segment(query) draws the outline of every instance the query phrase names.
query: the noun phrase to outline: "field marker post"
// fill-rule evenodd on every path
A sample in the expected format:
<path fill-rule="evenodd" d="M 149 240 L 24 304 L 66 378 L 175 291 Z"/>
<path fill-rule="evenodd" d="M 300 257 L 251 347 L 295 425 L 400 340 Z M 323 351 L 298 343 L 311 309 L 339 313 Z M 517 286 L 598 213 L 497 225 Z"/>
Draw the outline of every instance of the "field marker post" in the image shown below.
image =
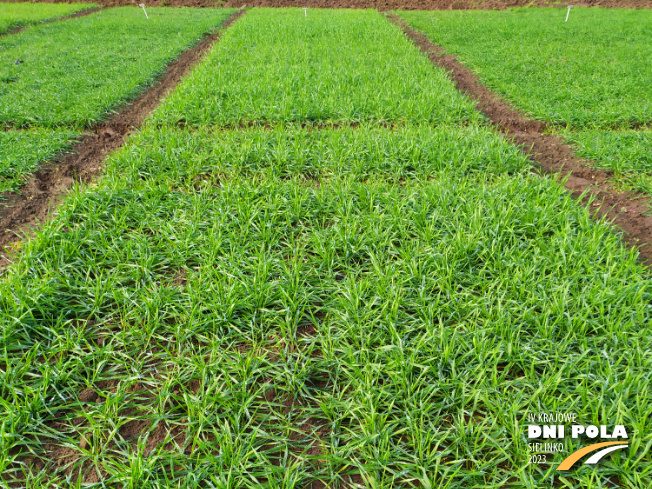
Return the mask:
<path fill-rule="evenodd" d="M 145 5 L 146 4 L 143 3 L 139 4 L 139 8 L 140 6 L 143 10 L 145 14 L 147 19 L 148 19 L 148 15 L 145 9 Z"/>
<path fill-rule="evenodd" d="M 307 17 L 307 9 L 308 8 L 304 7 L 304 16 Z"/>
<path fill-rule="evenodd" d="M 567 13 L 566 19 L 565 22 L 567 22 L 569 17 L 570 11 L 572 7 L 572 5 L 570 5 L 566 8 L 568 8 Z"/>

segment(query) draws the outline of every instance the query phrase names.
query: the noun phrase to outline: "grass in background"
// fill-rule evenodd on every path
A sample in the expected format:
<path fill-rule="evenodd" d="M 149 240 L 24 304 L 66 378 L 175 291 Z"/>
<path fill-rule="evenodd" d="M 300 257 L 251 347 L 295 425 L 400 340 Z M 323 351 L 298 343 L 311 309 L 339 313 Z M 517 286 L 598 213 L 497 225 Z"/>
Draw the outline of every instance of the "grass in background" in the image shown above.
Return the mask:
<path fill-rule="evenodd" d="M 235 10 L 229 9 L 149 8 L 149 21 L 140 8 L 125 7 L 103 11 L 91 16 L 37 27 L 0 40 L 0 122 L 21 126 L 40 125 L 50 127 L 68 125 L 77 128 L 85 128 L 104 119 L 113 110 L 138 93 L 143 87 L 152 82 L 165 66 L 183 51 L 200 40 L 204 34 L 214 30 Z M 13 63 L 18 59 L 22 61 L 18 66 Z"/>
<path fill-rule="evenodd" d="M 579 156 L 594 162 L 597 168 L 613 171 L 615 180 L 625 189 L 634 189 L 652 196 L 652 131 L 647 129 L 639 131 L 605 131 L 597 130 L 575 131 L 566 131 L 561 133 L 567 141 L 573 144 Z"/>
<path fill-rule="evenodd" d="M 249 123 L 304 121 L 310 122 L 411 121 L 435 123 L 464 123 L 482 120 L 472 103 L 457 91 L 443 71 L 435 68 L 405 38 L 398 28 L 388 23 L 377 11 L 345 11 L 310 9 L 305 17 L 303 9 L 255 9 L 227 31 L 217 47 L 207 58 L 175 91 L 164 103 L 154 120 L 158 123 L 201 125 L 212 124 L 227 126 Z"/>
<path fill-rule="evenodd" d="M 0 2 L 0 35 L 1 35 L 13 29 L 64 16 L 80 11 L 96 7 L 98 5 L 90 3 L 60 4 L 53 3 L 49 4 L 31 3 L 6 3 Z"/>
<path fill-rule="evenodd" d="M 3 432 L 0 473 L 44 485 L 64 480 L 52 461 L 45 470 L 19 468 L 25 454 L 66 447 L 65 463 L 76 464 L 86 481 L 121 482 L 140 487 L 302 487 L 318 479 L 333 487 L 352 477 L 369 488 L 450 483 L 459 487 L 495 487 L 516 479 L 523 487 L 537 487 L 554 476 L 547 466 L 530 465 L 522 420 L 528 412 L 574 411 L 585 422 L 623 423 L 630 428 L 632 449 L 601 465 L 601 474 L 633 479 L 632 487 L 645 487 L 652 463 L 645 449 L 650 440 L 649 391 L 652 341 L 644 326 L 650 322 L 652 292 L 649 276 L 606 223 L 596 222 L 556 183 L 529 175 L 529 165 L 516 150 L 490 132 L 407 127 L 400 130 L 365 128 L 310 133 L 305 131 L 192 134 L 181 130 L 144 131 L 112 158 L 100 188 L 69 196 L 58 217 L 38 232 L 0 284 L 0 331 L 6 366 L 1 385 Z M 585 485 L 593 475 L 580 470 L 569 478 Z M 421 163 L 409 171 L 404 165 L 417 154 Z M 482 161 L 489 171 L 476 171 Z"/>
<path fill-rule="evenodd" d="M 652 60 L 652 13 L 648 11 L 590 8 L 573 8 L 566 24 L 566 9 L 544 9 L 518 8 L 506 11 L 400 12 L 401 16 L 436 43 L 457 56 L 477 73 L 483 83 L 501 95 L 529 117 L 550 123 L 554 129 L 577 149 L 579 156 L 595 162 L 596 167 L 614 171 L 614 181 L 619 188 L 652 194 L 650 151 L 652 147 L 649 131 L 636 132 L 632 129 L 652 121 L 652 73 L 648 68 Z"/>
<path fill-rule="evenodd" d="M 23 183 L 26 176 L 37 169 L 41 162 L 52 158 L 63 151 L 69 148 L 74 141 L 80 134 L 67 130 L 34 129 L 27 131 L 12 131 L 0 132 L 0 192 L 11 191 L 18 191 Z"/>
<path fill-rule="evenodd" d="M 428 35 L 431 40 L 457 56 L 477 73 L 483 83 L 511 102 L 529 117 L 559 125 L 593 128 L 610 128 L 650 122 L 652 118 L 652 72 L 648 69 L 652 59 L 652 12 L 645 10 L 626 10 L 576 7 L 571 10 L 569 21 L 565 23 L 566 10 L 557 8 L 520 8 L 503 11 L 399 12 L 410 25 Z"/>

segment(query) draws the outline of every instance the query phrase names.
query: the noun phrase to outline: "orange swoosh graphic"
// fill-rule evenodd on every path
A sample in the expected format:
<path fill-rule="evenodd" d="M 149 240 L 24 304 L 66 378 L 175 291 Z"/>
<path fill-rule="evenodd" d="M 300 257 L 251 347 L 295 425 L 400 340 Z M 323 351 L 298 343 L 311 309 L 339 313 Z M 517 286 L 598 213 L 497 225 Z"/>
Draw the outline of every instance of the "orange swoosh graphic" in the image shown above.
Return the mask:
<path fill-rule="evenodd" d="M 583 448 L 575 452 L 565 459 L 559 466 L 556 470 L 568 470 L 582 457 L 587 454 L 600 448 L 616 445 L 627 445 L 627 442 L 604 442 L 591 445 Z"/>

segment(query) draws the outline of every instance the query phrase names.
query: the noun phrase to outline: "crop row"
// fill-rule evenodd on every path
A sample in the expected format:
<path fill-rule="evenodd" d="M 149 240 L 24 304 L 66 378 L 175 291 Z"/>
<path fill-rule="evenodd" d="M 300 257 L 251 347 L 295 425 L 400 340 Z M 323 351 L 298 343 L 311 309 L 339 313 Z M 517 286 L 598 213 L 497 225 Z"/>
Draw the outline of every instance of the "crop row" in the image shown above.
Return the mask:
<path fill-rule="evenodd" d="M 67 3 L 55 4 L 15 3 L 8 3 L 0 2 L 0 35 L 7 33 L 13 29 L 72 14 L 76 12 L 92 8 L 97 6 L 96 4 L 86 3 L 65 4 Z"/>
<path fill-rule="evenodd" d="M 601 466 L 601 476 L 618 478 L 627 486 L 645 488 L 652 462 L 643 449 L 650 440 L 649 394 L 652 340 L 645 328 L 652 313 L 650 276 L 607 223 L 596 220 L 554 181 L 532 175 L 527 159 L 511 143 L 487 127 L 466 98 L 376 11 L 253 10 L 233 26 L 213 52 L 151 116 L 143 129 L 108 160 L 104 178 L 94 186 L 69 195 L 55 218 L 27 241 L 0 282 L 0 345 L 6 370 L 0 370 L 1 473 L 37 487 L 78 479 L 143 487 L 307 487 L 311 484 L 339 487 L 348 482 L 383 489 L 403 486 L 498 487 L 511 483 L 533 488 L 553 479 L 551 467 L 531 465 L 522 420 L 528 412 L 574 412 L 583 420 L 605 419 L 629 427 L 631 450 Z M 593 472 L 577 472 L 571 479 L 580 486 L 592 484 Z M 249 38 L 262 32 L 284 57 Z M 389 94 L 375 92 L 389 79 L 400 82 Z M 44 457 L 45 467 L 26 461 L 27 452 Z M 296 44 L 300 57 L 288 55 Z"/>
<path fill-rule="evenodd" d="M 618 182 L 628 188 L 634 188 L 652 195 L 651 174 L 648 155 L 652 142 L 649 130 L 634 134 L 637 127 L 648 125 L 652 119 L 652 76 L 648 67 L 652 53 L 652 12 L 644 10 L 592 9 L 573 8 L 566 23 L 566 10 L 552 9 L 514 9 L 502 12 L 459 11 L 453 12 L 400 12 L 401 17 L 473 68 L 483 83 L 503 96 L 530 117 L 547 122 L 578 150 L 579 154 L 594 161 L 596 167 L 613 171 Z"/>
<path fill-rule="evenodd" d="M 528 450 L 518 424 L 524 412 L 573 409 L 583 420 L 602 416 L 634 428 L 633 447 L 646 443 L 650 421 L 644 404 L 652 370 L 645 352 L 652 346 L 642 325 L 649 321 L 652 291 L 647 275 L 606 223 L 596 223 L 554 182 L 529 175 L 527 161 L 499 137 L 487 131 L 420 128 L 397 133 L 387 129 L 274 133 L 248 130 L 227 136 L 171 130 L 163 134 L 144 132 L 111 159 L 101 187 L 70 196 L 57 217 L 29 242 L 1 285 L 3 342 L 8 368 L 2 383 L 7 434 L 4 474 L 12 469 L 10 454 L 27 448 L 20 432 L 46 433 L 50 444 L 70 447 L 79 466 L 93 462 L 104 475 L 145 487 L 191 476 L 209 483 L 251 488 L 264 479 L 290 478 L 277 487 L 306 484 L 317 479 L 336 485 L 352 473 L 382 488 L 410 481 L 455 480 L 461 485 L 498 485 L 526 466 Z M 370 147 L 411 148 L 420 165 L 397 182 L 394 170 L 411 151 L 388 152 L 385 163 L 364 156 Z M 531 485 L 543 475 L 531 467 L 519 476 Z M 52 412 L 57 412 L 57 434 L 45 431 Z M 605 473 L 623 475 L 617 465 L 609 464 Z M 642 460 L 633 476 L 648 469 L 649 462 Z M 93 403 L 79 394 L 91 388 Z M 488 171 L 473 171 L 484 161 Z"/>
<path fill-rule="evenodd" d="M 117 167 L 113 184 L 135 188 L 141 187 L 143 181 L 166 188 L 176 188 L 179 184 L 214 187 L 223 179 L 270 179 L 327 182 L 333 180 L 364 182 L 375 177 L 397 183 L 406 181 L 434 179 L 443 171 L 464 175 L 470 173 L 515 173 L 528 166 L 527 158 L 514 147 L 485 128 L 432 127 L 423 125 L 409 125 L 398 128 L 388 128 L 366 125 L 355 128 L 329 128 L 316 131 L 294 127 L 277 127 L 273 130 L 257 129 L 224 132 L 210 128 L 189 131 L 172 128 L 149 128 L 134 137 L 126 150 L 115 156 L 122 164 L 108 167 L 109 174 Z"/>

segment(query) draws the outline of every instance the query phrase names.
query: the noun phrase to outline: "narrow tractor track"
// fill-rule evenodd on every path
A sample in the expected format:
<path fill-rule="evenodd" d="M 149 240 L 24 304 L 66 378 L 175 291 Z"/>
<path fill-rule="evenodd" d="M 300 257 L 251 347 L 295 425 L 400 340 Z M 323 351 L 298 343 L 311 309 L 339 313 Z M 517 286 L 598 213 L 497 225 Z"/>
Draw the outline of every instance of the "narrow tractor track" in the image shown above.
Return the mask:
<path fill-rule="evenodd" d="M 125 106 L 106 122 L 97 126 L 74 146 L 70 152 L 53 161 L 45 164 L 33 174 L 21 190 L 20 194 L 5 192 L 0 201 L 0 253 L 5 252 L 8 245 L 23 239 L 25 233 L 47 219 L 52 211 L 75 182 L 88 183 L 102 171 L 106 157 L 124 144 L 127 136 L 141 125 L 146 117 L 158 106 L 162 98 L 180 82 L 182 78 L 204 57 L 220 37 L 222 32 L 244 14 L 245 10 L 239 10 L 232 15 L 220 26 L 218 31 L 210 34 L 193 47 L 183 53 L 169 65 L 163 75 L 137 98 Z M 7 265 L 7 260 L 0 255 L 0 269 Z"/>
<path fill-rule="evenodd" d="M 652 261 L 652 216 L 646 215 L 650 210 L 646 197 L 633 193 L 616 193 L 609 180 L 611 175 L 607 172 L 589 168 L 588 162 L 576 156 L 572 149 L 558 136 L 545 133 L 546 123 L 527 118 L 480 83 L 476 75 L 457 60 L 456 56 L 444 53 L 442 48 L 430 42 L 425 35 L 415 30 L 395 14 L 388 14 L 388 19 L 401 28 L 408 37 L 428 56 L 432 63 L 448 71 L 457 88 L 477 103 L 477 108 L 485 114 L 498 129 L 526 151 L 528 155 L 546 174 L 560 174 L 565 176 L 564 184 L 575 198 L 582 198 L 583 203 L 591 206 L 591 210 L 601 217 L 606 217 L 625 232 L 624 240 L 629 247 L 639 247 L 641 259 L 649 265 Z"/>

